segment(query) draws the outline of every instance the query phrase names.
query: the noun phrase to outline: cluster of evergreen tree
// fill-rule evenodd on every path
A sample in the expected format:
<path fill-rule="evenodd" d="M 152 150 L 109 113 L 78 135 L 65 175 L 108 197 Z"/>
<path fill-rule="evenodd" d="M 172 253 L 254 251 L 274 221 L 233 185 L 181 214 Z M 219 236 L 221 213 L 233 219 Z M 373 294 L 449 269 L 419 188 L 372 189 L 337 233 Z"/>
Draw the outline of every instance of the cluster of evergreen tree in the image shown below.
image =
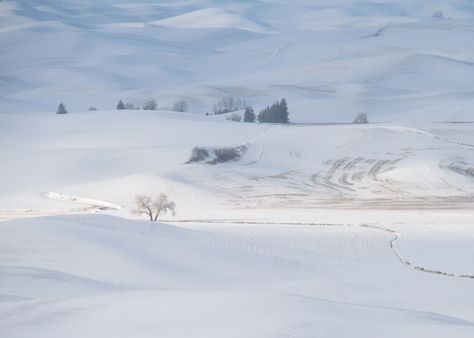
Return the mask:
<path fill-rule="evenodd" d="M 243 122 L 248 122 L 252 123 L 255 122 L 256 118 L 256 116 L 253 109 L 251 107 L 247 107 L 245 110 L 243 120 Z"/>
<path fill-rule="evenodd" d="M 289 123 L 289 115 L 287 101 L 283 98 L 281 101 L 277 102 L 270 106 L 268 106 L 264 109 L 258 114 L 258 121 L 261 123 Z"/>

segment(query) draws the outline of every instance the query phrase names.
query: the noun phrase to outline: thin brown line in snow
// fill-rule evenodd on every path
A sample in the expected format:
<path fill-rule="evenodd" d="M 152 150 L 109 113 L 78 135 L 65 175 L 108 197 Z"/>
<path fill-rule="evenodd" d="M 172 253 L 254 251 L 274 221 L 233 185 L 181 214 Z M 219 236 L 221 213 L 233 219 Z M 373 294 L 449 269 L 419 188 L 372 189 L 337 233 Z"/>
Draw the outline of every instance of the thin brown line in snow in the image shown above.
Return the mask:
<path fill-rule="evenodd" d="M 390 233 L 393 237 L 389 242 L 389 246 L 391 250 L 397 257 L 401 263 L 417 271 L 434 274 L 451 277 L 460 278 L 474 279 L 474 275 L 464 274 L 457 274 L 436 270 L 426 268 L 422 266 L 413 265 L 410 261 L 407 260 L 395 246 L 395 242 L 401 238 L 401 235 L 392 229 L 376 225 L 364 224 L 348 224 L 326 223 L 298 222 L 281 222 L 249 221 L 227 220 L 170 220 L 161 222 L 178 223 L 208 223 L 212 224 L 217 223 L 240 224 L 269 225 L 284 225 L 307 226 L 337 226 L 358 227 L 372 229 Z"/>

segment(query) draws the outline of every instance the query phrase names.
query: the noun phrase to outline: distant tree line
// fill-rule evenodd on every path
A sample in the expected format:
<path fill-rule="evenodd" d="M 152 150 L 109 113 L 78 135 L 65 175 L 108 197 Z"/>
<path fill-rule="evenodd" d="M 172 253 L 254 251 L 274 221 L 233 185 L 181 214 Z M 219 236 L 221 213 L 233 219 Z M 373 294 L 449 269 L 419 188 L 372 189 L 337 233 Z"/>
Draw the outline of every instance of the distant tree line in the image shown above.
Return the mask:
<path fill-rule="evenodd" d="M 116 108 L 118 110 L 133 110 L 140 109 L 140 107 L 135 107 L 135 105 L 131 103 L 125 103 L 121 100 L 120 100 L 117 105 Z M 157 110 L 157 104 L 155 100 L 150 100 L 146 102 L 145 103 L 142 108 L 144 110 Z"/>
<path fill-rule="evenodd" d="M 186 112 L 188 108 L 188 104 L 187 101 L 183 100 L 178 100 L 180 101 L 175 102 L 170 110 L 178 112 Z M 121 100 L 117 103 L 116 109 L 119 110 L 131 110 L 140 109 L 140 107 L 136 107 L 134 104 L 130 103 L 125 103 Z M 142 108 L 144 110 L 157 110 L 158 106 L 157 101 L 153 99 L 145 102 Z"/>
<path fill-rule="evenodd" d="M 289 114 L 287 102 L 284 98 L 265 108 L 256 115 L 252 107 L 247 105 L 246 101 L 238 98 L 230 97 L 230 96 L 222 99 L 213 105 L 214 115 L 225 114 L 239 111 L 240 110 L 245 109 L 243 117 L 238 113 L 235 113 L 227 116 L 226 119 L 231 121 L 252 123 L 257 121 L 261 123 L 289 123 Z M 204 115 L 209 116 L 209 112 Z"/>
<path fill-rule="evenodd" d="M 221 99 L 213 106 L 214 114 L 223 114 L 235 112 L 235 113 L 228 116 L 226 118 L 231 121 L 252 123 L 257 121 L 261 123 L 289 123 L 289 114 L 287 102 L 284 98 L 265 108 L 258 113 L 258 115 L 254 112 L 253 108 L 248 105 L 245 100 L 229 96 Z M 116 110 L 135 110 L 140 108 L 131 103 L 120 100 L 119 101 L 116 106 Z M 179 100 L 173 106 L 171 110 L 179 112 L 185 112 L 188 108 L 188 103 L 184 100 Z M 146 110 L 158 110 L 158 105 L 156 100 L 150 100 L 145 102 L 141 109 Z M 64 103 L 60 103 L 56 112 L 58 114 L 67 114 L 68 112 Z M 97 107 L 91 106 L 88 111 L 96 111 Z M 243 115 L 236 112 L 245 108 Z M 210 114 L 207 112 L 206 116 Z"/>
<path fill-rule="evenodd" d="M 257 121 L 261 123 L 277 123 L 286 124 L 290 122 L 289 117 L 288 104 L 284 98 L 261 110 L 257 116 L 251 106 L 247 105 L 245 100 L 229 96 L 221 99 L 213 106 L 214 114 L 222 114 L 236 112 L 227 116 L 226 119 L 230 121 L 239 122 L 253 123 Z M 178 112 L 186 112 L 188 108 L 188 103 L 184 100 L 179 100 L 173 106 L 171 110 Z M 116 107 L 117 110 L 135 110 L 140 108 L 131 103 L 125 103 L 120 99 Z M 365 124 L 369 123 L 368 115 L 365 113 L 358 113 L 352 121 L 355 124 Z M 142 108 L 144 110 L 157 110 L 158 106 L 156 100 L 150 100 L 145 102 Z M 65 104 L 61 102 L 56 110 L 56 114 L 68 114 Z M 88 111 L 95 111 L 99 110 L 95 106 L 91 106 Z M 243 117 L 238 111 L 244 109 Z M 210 116 L 207 111 L 205 116 Z"/>
<path fill-rule="evenodd" d="M 123 100 L 119 100 L 116 106 L 116 110 L 136 110 L 140 109 L 147 110 L 158 110 L 158 105 L 156 100 L 152 100 L 146 101 L 142 107 L 136 106 L 132 103 L 128 102 L 124 102 Z M 170 110 L 178 112 L 186 112 L 188 108 L 188 103 L 184 100 L 179 100 L 175 102 Z M 67 114 L 68 112 L 64 103 L 60 103 L 56 111 L 57 114 Z M 87 110 L 91 111 L 95 111 L 99 110 L 94 106 L 92 106 Z"/>

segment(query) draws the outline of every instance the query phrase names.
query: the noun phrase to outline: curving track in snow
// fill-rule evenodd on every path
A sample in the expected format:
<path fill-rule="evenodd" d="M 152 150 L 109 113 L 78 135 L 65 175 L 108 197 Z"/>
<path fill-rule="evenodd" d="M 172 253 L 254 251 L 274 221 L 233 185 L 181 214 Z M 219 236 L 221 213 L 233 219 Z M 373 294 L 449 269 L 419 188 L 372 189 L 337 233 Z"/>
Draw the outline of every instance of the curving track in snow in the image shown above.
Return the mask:
<path fill-rule="evenodd" d="M 242 220 L 237 221 L 227 220 L 173 220 L 172 223 L 206 223 L 210 224 L 214 223 L 219 224 L 226 224 L 224 223 L 240 225 L 283 225 L 306 226 L 331 227 L 356 227 L 360 228 L 373 229 L 390 234 L 392 237 L 388 242 L 389 247 L 401 263 L 417 271 L 451 277 L 461 278 L 474 279 L 474 274 L 467 273 L 459 274 L 438 270 L 414 264 L 404 256 L 396 246 L 396 242 L 402 238 L 401 234 L 394 230 L 380 225 L 360 224 L 340 224 L 328 223 L 324 224 L 322 223 L 300 222 L 282 222 L 282 223 L 270 221 L 269 222 L 261 221 Z"/>
<path fill-rule="evenodd" d="M 139 332 L 143 337 L 152 338 L 159 332 L 162 336 L 207 338 L 232 337 L 314 337 L 320 334 L 334 338 L 348 337 L 347 324 L 351 322 L 350 335 L 359 338 L 373 335 L 397 338 L 404 332 L 413 332 L 418 336 L 441 337 L 450 336 L 470 338 L 474 329 L 474 313 L 470 296 L 473 283 L 465 278 L 434 278 L 425 273 L 416 273 L 402 265 L 387 244 L 387 240 L 395 241 L 394 233 L 367 225 L 300 223 L 278 223 L 237 220 L 221 220 L 225 224 L 212 223 L 218 220 L 190 220 L 193 224 L 181 227 L 159 223 L 142 222 L 101 215 L 69 215 L 0 223 L 0 336 L 16 338 L 33 336 L 38 338 L 83 337 L 111 337 L 126 338 Z"/>

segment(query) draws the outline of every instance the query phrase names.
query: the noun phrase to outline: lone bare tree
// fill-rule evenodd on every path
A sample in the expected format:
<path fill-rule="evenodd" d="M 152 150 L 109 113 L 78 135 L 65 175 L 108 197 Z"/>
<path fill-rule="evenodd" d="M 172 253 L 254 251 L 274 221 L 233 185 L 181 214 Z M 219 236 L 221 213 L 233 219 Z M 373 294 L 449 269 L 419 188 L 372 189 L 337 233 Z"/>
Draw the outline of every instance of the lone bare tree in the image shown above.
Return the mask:
<path fill-rule="evenodd" d="M 178 100 L 173 106 L 172 110 L 178 112 L 186 112 L 188 108 L 188 103 L 184 100 Z"/>
<path fill-rule="evenodd" d="M 175 216 L 175 208 L 176 206 L 174 202 L 169 200 L 167 194 L 161 193 L 153 199 L 151 196 L 145 195 L 138 195 L 136 198 L 136 208 L 132 211 L 136 214 L 140 214 L 147 215 L 152 222 L 156 222 L 160 214 L 167 214 L 168 212 Z"/>
<path fill-rule="evenodd" d="M 157 110 L 157 104 L 155 100 L 150 100 L 146 102 L 143 107 L 143 110 Z"/>
<path fill-rule="evenodd" d="M 356 124 L 365 124 L 369 123 L 368 117 L 366 113 L 360 113 L 354 118 L 353 123 Z"/>

